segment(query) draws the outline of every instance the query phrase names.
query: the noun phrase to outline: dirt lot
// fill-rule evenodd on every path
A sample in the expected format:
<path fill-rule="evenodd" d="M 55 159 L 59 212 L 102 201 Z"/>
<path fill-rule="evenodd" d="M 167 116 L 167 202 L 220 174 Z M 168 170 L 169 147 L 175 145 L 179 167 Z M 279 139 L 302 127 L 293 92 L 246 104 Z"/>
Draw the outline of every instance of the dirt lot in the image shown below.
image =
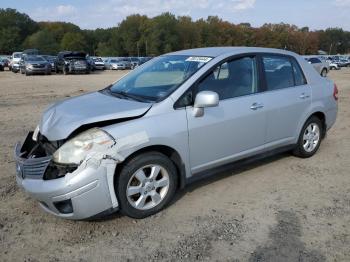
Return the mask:
<path fill-rule="evenodd" d="M 15 142 L 23 138 L 26 132 L 37 125 L 41 112 L 51 103 L 62 98 L 100 89 L 121 76 L 120 72 L 109 72 L 81 75 L 26 76 L 0 71 L 0 261 L 117 261 L 134 260 L 139 261 L 168 260 L 270 261 L 350 261 L 350 99 L 350 68 L 331 73 L 330 77 L 336 81 L 340 90 L 340 110 L 337 122 L 324 141 L 317 155 L 310 159 L 302 160 L 285 153 L 232 171 L 192 185 L 178 194 L 173 204 L 161 213 L 143 220 L 135 220 L 117 215 L 105 220 L 92 222 L 70 221 L 56 218 L 41 211 L 36 203 L 16 187 L 13 148 Z"/>

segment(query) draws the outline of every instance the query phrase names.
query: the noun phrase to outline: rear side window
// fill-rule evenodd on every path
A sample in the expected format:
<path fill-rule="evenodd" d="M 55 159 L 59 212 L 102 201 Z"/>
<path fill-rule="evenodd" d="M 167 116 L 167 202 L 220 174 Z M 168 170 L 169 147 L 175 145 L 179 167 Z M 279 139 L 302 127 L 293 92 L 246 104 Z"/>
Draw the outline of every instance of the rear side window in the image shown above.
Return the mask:
<path fill-rule="evenodd" d="M 311 58 L 307 60 L 313 64 L 320 63 L 323 63 L 317 58 Z"/>
<path fill-rule="evenodd" d="M 297 61 L 295 59 L 291 59 L 293 68 L 295 83 L 296 86 L 304 85 L 307 84 L 307 83 L 301 68 Z"/>
<path fill-rule="evenodd" d="M 267 90 L 276 90 L 295 86 L 294 85 L 294 78 L 293 67 L 289 58 L 282 56 L 263 56 L 263 62 L 267 86 Z"/>

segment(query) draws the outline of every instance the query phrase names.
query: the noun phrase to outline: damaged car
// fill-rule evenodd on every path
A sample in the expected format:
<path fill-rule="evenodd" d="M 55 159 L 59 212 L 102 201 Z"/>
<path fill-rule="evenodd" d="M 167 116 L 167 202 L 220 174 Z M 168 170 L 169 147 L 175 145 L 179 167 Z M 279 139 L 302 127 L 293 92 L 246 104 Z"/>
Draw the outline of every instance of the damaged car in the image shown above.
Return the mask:
<path fill-rule="evenodd" d="M 284 50 L 260 48 L 230 47 L 217 47 L 186 50 L 166 54 L 151 60 L 102 90 L 67 99 L 52 105 L 45 111 L 36 129 L 28 134 L 22 143 L 18 143 L 15 148 L 16 172 L 17 183 L 46 211 L 56 216 L 68 219 L 85 219 L 98 217 L 117 211 L 134 218 L 143 218 L 158 212 L 170 203 L 176 191 L 191 182 L 197 180 L 240 161 L 267 155 L 282 151 L 290 151 L 298 157 L 307 158 L 315 154 L 326 134 L 336 121 L 338 93 L 336 85 L 330 80 L 322 77 L 299 55 Z"/>
<path fill-rule="evenodd" d="M 62 72 L 64 75 L 75 73 L 82 73 L 89 74 L 91 70 L 91 67 L 86 57 L 86 53 L 82 52 L 70 51 L 64 51 L 59 53 L 58 52 L 57 59 L 55 65 L 55 72 L 58 73 Z"/>

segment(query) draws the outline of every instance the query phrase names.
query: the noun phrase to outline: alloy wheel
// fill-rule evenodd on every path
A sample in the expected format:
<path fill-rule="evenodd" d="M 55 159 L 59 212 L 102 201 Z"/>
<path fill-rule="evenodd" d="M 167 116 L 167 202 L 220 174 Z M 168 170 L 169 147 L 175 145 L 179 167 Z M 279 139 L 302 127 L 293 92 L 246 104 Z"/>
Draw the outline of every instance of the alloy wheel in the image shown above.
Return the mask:
<path fill-rule="evenodd" d="M 303 147 L 305 151 L 309 153 L 315 150 L 315 149 L 320 141 L 320 130 L 319 126 L 315 123 L 310 123 L 307 127 L 304 132 L 303 139 Z"/>
<path fill-rule="evenodd" d="M 137 170 L 131 177 L 127 185 L 126 192 L 127 199 L 129 203 L 135 208 L 141 210 L 147 210 L 152 208 L 158 205 L 166 196 L 169 189 L 169 185 L 170 181 L 169 175 L 166 169 L 159 165 L 147 165 Z"/>

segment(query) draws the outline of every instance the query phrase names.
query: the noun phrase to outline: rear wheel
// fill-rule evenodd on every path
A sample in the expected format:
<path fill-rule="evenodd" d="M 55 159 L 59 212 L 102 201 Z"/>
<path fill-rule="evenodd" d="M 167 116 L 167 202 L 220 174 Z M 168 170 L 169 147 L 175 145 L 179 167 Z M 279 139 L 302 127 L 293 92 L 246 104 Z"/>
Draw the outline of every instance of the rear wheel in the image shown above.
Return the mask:
<path fill-rule="evenodd" d="M 307 158 L 313 156 L 317 151 L 321 143 L 323 131 L 322 123 L 320 119 L 315 116 L 312 116 L 307 120 L 302 129 L 299 138 L 298 143 L 296 147 L 293 152 L 293 154 L 299 157 L 303 158 Z"/>
<path fill-rule="evenodd" d="M 164 206 L 170 202 L 177 188 L 177 176 L 176 169 L 173 163 L 169 158 L 162 154 L 157 152 L 147 152 L 139 155 L 127 162 L 120 172 L 116 186 L 121 208 L 121 212 L 130 217 L 137 218 L 143 218 L 154 214 L 160 211 Z"/>

